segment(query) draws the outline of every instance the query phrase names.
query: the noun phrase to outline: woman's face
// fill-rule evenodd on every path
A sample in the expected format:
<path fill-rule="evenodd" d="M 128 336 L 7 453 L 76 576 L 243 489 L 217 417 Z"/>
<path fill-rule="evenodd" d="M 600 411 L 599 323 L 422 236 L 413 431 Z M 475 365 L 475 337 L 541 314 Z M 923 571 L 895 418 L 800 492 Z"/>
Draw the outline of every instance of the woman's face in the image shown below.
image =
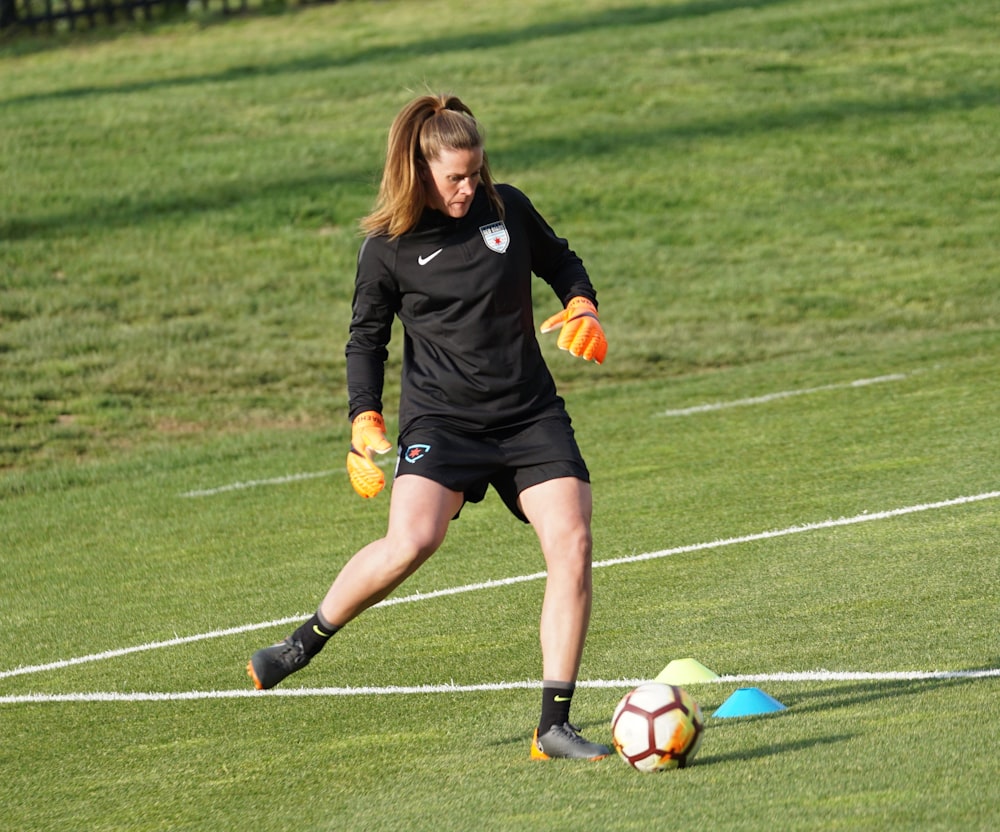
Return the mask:
<path fill-rule="evenodd" d="M 426 162 L 424 178 L 428 193 L 427 203 L 429 207 L 453 218 L 463 218 L 470 209 L 475 192 L 480 180 L 483 158 L 482 147 L 470 150 L 443 149 L 438 159 Z"/>

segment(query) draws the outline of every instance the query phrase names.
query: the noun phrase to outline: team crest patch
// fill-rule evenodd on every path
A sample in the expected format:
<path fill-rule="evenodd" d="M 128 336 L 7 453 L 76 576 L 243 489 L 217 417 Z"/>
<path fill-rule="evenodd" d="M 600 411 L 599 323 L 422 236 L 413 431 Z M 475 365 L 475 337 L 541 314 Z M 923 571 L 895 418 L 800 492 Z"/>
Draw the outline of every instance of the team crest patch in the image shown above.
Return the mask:
<path fill-rule="evenodd" d="M 409 463 L 413 464 L 428 454 L 431 449 L 431 446 L 427 444 L 414 444 L 407 447 L 403 458 Z"/>
<path fill-rule="evenodd" d="M 509 245 L 510 239 L 508 231 L 504 223 L 501 221 L 479 227 L 487 247 L 494 251 L 501 254 L 505 253 Z"/>

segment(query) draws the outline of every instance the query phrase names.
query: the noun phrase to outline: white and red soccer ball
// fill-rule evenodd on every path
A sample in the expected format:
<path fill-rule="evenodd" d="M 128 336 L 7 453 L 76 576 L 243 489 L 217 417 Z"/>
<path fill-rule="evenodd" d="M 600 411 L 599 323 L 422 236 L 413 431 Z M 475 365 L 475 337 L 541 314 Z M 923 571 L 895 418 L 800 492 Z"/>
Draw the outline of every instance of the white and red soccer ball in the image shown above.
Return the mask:
<path fill-rule="evenodd" d="M 698 750 L 704 729 L 704 722 L 699 706 L 686 690 L 678 686 L 649 681 L 639 686 L 624 696 L 614 711 L 611 726 L 614 748 L 625 761 L 640 772 L 654 772 L 684 767 L 690 764 Z"/>

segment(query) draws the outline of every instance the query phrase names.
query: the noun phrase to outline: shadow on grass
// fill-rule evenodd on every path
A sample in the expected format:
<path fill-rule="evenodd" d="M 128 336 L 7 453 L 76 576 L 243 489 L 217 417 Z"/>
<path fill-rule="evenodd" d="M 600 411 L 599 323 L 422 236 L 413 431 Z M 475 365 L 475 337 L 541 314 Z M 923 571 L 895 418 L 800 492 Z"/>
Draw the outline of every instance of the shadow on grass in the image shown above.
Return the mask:
<path fill-rule="evenodd" d="M 819 713 L 876 702 L 883 702 L 892 698 L 922 694 L 932 690 L 954 687 L 982 681 L 981 677 L 952 679 L 883 681 L 857 683 L 785 695 L 780 698 L 789 710 L 729 719 L 708 719 L 708 731 L 723 731 L 751 722 L 780 720 L 796 714 Z M 699 755 L 696 761 L 698 767 L 722 762 L 745 761 L 852 740 L 857 734 L 850 733 L 767 745 L 744 751 L 713 755 Z"/>
<path fill-rule="evenodd" d="M 75 99 L 97 95 L 133 93 L 165 88 L 227 82 L 252 77 L 265 77 L 301 72 L 313 72 L 368 63 L 388 63 L 455 52 L 482 50 L 528 44 L 533 41 L 606 29 L 610 30 L 652 25 L 680 19 L 704 17 L 736 10 L 742 11 L 784 3 L 789 0 L 700 0 L 674 6 L 638 6 L 597 12 L 589 15 L 507 30 L 492 28 L 482 33 L 468 33 L 425 39 L 402 45 L 362 48 L 338 54 L 318 52 L 291 60 L 264 65 L 250 64 L 232 67 L 219 72 L 180 76 L 129 83 L 74 87 L 0 100 L 0 108 L 48 100 Z M 262 10 L 256 14 L 266 16 L 271 13 Z"/>
<path fill-rule="evenodd" d="M 857 734 L 841 734 L 829 736 L 770 744 L 756 748 L 720 754 L 698 754 L 693 763 L 698 768 L 715 764 L 733 762 L 742 762 L 761 759 L 767 757 L 850 741 Z"/>
<path fill-rule="evenodd" d="M 656 125 L 629 130 L 615 120 L 606 131 L 587 130 L 586 134 L 560 136 L 506 148 L 491 148 L 491 161 L 524 168 L 545 167 L 554 161 L 565 160 L 570 153 L 575 157 L 611 156 L 652 147 L 676 147 L 676 143 L 709 138 L 738 138 L 767 133 L 831 127 L 852 120 L 885 120 L 897 117 L 930 116 L 938 113 L 963 111 L 1000 104 L 1000 87 L 968 87 L 941 95 L 915 95 L 888 100 L 874 97 L 790 107 L 780 106 L 773 109 L 759 109 L 721 118 L 707 118 L 672 124 L 668 127 Z"/>
<path fill-rule="evenodd" d="M 73 210 L 33 216 L 25 214 L 14 217 L 0 218 L 0 239 L 10 241 L 38 238 L 59 238 L 83 235 L 90 229 L 110 229 L 139 226 L 172 218 L 187 222 L 194 216 L 228 209 L 237 206 L 258 203 L 274 206 L 277 199 L 301 200 L 311 195 L 331 200 L 330 213 L 338 214 L 329 194 L 334 187 L 343 186 L 368 189 L 374 197 L 380 172 L 370 171 L 346 171 L 324 174 L 304 171 L 299 177 L 282 177 L 271 181 L 247 180 L 197 188 L 185 186 L 143 199 L 112 197 L 93 199 Z M 357 218 L 352 216 L 347 222 L 352 225 Z"/>
<path fill-rule="evenodd" d="M 571 158 L 592 158 L 625 155 L 632 150 L 674 146 L 678 143 L 704 138 L 738 138 L 761 133 L 830 127 L 848 120 L 871 119 L 882 121 L 892 117 L 927 116 L 943 112 L 968 110 L 1000 103 L 1000 87 L 968 87 L 953 93 L 930 96 L 912 96 L 895 100 L 863 99 L 789 109 L 760 110 L 729 117 L 676 123 L 667 128 L 645 125 L 628 131 L 617 121 L 603 132 L 593 130 L 546 139 L 530 138 L 510 146 L 491 146 L 491 158 L 496 169 L 532 170 Z M 89 229 L 132 226 L 173 214 L 191 216 L 249 203 L 284 198 L 294 200 L 339 185 L 368 188 L 373 198 L 380 173 L 376 170 L 340 170 L 323 176 L 310 169 L 297 176 L 285 176 L 275 181 L 250 180 L 198 190 L 187 188 L 141 202 L 117 197 L 94 199 L 71 211 L 33 216 L 29 215 L 0 219 L 0 240 L 77 236 Z"/>
<path fill-rule="evenodd" d="M 781 719 L 793 714 L 818 713 L 876 702 L 884 702 L 894 698 L 922 694 L 932 690 L 943 689 L 975 683 L 982 683 L 986 676 L 938 679 L 879 680 L 854 682 L 832 687 L 825 685 L 819 689 L 783 693 L 779 698 L 788 710 L 771 712 L 732 718 L 711 718 L 712 712 L 722 705 L 702 703 L 703 710 L 713 727 L 717 729 L 747 721 Z"/>
<path fill-rule="evenodd" d="M 973 683 L 981 683 L 983 678 L 971 678 L 885 681 L 879 681 L 847 684 L 831 689 L 814 690 L 798 692 L 786 697 L 781 701 L 796 713 L 817 713 L 876 702 L 883 702 L 890 699 L 921 694 L 934 690 L 963 686 Z"/>

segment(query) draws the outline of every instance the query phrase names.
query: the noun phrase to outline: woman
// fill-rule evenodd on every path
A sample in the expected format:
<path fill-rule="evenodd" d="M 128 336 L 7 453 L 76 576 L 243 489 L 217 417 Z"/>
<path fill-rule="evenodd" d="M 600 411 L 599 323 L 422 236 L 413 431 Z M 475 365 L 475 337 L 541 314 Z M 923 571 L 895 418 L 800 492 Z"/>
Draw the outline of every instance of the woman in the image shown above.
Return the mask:
<path fill-rule="evenodd" d="M 384 369 L 394 316 L 404 324 L 404 353 L 399 413 L 399 446 L 386 535 L 359 550 L 339 573 L 314 616 L 281 643 L 256 651 L 247 668 L 257 689 L 269 689 L 310 661 L 336 631 L 393 591 L 438 549 L 465 502 L 480 502 L 491 484 L 514 515 L 535 528 L 548 570 L 540 623 L 543 669 L 543 709 L 530 749 L 532 758 L 603 758 L 610 749 L 582 738 L 568 719 L 591 610 L 591 495 L 589 477 L 563 403 L 543 359 L 534 331 L 531 300 L 532 271 L 549 284 L 565 308 L 542 324 L 542 333 L 561 328 L 558 346 L 588 360 L 603 361 L 608 347 L 596 312 L 596 295 L 582 263 L 515 187 L 493 184 L 479 126 L 468 108 L 457 97 L 428 95 L 415 99 L 398 114 L 390 130 L 385 167 L 375 210 L 361 222 L 367 235 L 359 253 L 353 313 L 346 353 L 352 440 L 346 463 L 352 485 L 363 498 L 375 497 L 384 487 L 384 477 L 372 458 L 391 449 L 382 415 Z"/>

